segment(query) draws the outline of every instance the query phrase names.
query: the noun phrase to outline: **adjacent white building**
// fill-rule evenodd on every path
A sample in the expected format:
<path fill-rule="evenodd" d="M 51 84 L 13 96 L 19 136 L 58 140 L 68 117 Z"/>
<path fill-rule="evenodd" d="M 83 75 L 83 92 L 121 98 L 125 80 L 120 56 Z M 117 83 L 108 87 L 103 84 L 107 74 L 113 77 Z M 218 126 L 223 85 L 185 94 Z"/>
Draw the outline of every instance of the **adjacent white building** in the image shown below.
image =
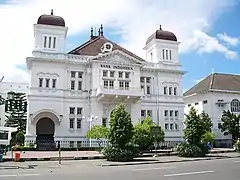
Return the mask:
<path fill-rule="evenodd" d="M 188 113 L 191 105 L 192 106 L 199 111 L 200 114 L 203 110 L 208 113 L 213 123 L 213 131 L 216 136 L 216 146 L 231 146 L 231 136 L 224 136 L 219 127 L 221 123 L 221 119 L 223 110 L 229 110 L 234 113 L 240 113 L 240 75 L 227 74 L 217 73 L 212 73 L 190 89 L 184 93 L 185 113 Z"/>
<path fill-rule="evenodd" d="M 17 128 L 7 127 L 5 127 L 4 128 L 6 119 L 5 106 L 4 104 L 0 104 L 0 144 L 7 145 L 11 144 L 10 143 L 11 137 L 11 133 L 17 131 Z M 28 93 L 29 85 L 28 83 L 22 83 L 8 82 L 4 82 L 0 81 L 0 97 L 5 99 L 6 101 L 8 97 L 7 93 L 12 91 L 15 92 Z"/>
<path fill-rule="evenodd" d="M 144 49 L 146 52 L 146 59 L 141 58 L 108 39 L 103 35 L 103 27 L 101 26 L 96 36 L 91 28 L 89 40 L 74 49 L 68 53 L 65 53 L 66 38 L 68 29 L 63 18 L 54 15 L 52 11 L 50 15 L 41 15 L 34 27 L 34 34 L 35 44 L 31 58 L 27 57 L 27 65 L 30 75 L 30 81 L 28 99 L 28 115 L 26 141 L 37 141 L 40 146 L 40 142 L 68 141 L 71 146 L 76 146 L 86 139 L 85 135 L 91 125 L 101 125 L 108 126 L 109 118 L 111 111 L 120 103 L 124 103 L 128 112 L 130 113 L 133 123 L 137 122 L 140 118 L 151 116 L 154 122 L 160 125 L 165 129 L 166 141 L 180 141 L 182 133 L 182 122 L 184 118 L 184 105 L 182 93 L 182 76 L 185 72 L 181 70 L 181 66 L 179 61 L 178 48 L 179 43 L 176 37 L 173 33 L 159 29 L 148 38 Z"/>

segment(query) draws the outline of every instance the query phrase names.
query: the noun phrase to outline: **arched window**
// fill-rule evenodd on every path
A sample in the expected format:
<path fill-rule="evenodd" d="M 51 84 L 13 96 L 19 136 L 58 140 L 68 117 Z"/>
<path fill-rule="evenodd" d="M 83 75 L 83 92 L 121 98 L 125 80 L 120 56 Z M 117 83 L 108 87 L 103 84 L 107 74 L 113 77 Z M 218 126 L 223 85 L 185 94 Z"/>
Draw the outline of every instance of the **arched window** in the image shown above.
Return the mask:
<path fill-rule="evenodd" d="M 240 101 L 237 99 L 233 99 L 230 104 L 231 108 L 231 112 L 240 112 Z"/>

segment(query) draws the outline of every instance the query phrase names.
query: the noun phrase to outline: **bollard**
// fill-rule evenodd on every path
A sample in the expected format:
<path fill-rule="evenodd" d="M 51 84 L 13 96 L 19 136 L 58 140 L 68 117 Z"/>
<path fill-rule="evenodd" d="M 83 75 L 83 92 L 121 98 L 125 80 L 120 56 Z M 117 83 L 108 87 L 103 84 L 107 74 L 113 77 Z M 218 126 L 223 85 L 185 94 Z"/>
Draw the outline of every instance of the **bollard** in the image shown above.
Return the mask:
<path fill-rule="evenodd" d="M 61 164 L 61 154 L 60 141 L 58 141 L 58 145 L 57 146 L 59 154 L 59 164 Z"/>

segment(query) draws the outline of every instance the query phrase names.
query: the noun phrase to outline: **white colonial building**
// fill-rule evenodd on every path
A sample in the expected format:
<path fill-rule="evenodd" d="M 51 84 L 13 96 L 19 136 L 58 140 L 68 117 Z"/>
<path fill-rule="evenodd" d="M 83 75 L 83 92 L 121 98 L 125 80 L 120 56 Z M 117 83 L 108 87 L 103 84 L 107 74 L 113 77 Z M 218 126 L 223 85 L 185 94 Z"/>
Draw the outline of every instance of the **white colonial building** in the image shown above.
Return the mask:
<path fill-rule="evenodd" d="M 213 123 L 213 131 L 216 135 L 215 140 L 216 138 L 216 146 L 231 146 L 231 136 L 224 136 L 220 129 L 221 119 L 223 110 L 229 110 L 234 113 L 240 113 L 240 75 L 227 74 L 217 73 L 212 73 L 190 89 L 184 93 L 185 113 L 188 113 L 191 105 L 192 106 L 199 111 L 197 112 L 200 113 L 204 110 L 207 114 L 208 113 Z"/>
<path fill-rule="evenodd" d="M 182 130 L 182 123 L 184 116 L 184 105 L 182 93 L 182 76 L 184 73 L 179 62 L 178 49 L 179 42 L 173 33 L 160 29 L 155 32 L 148 38 L 144 49 L 146 52 L 146 60 L 141 58 L 108 39 L 103 35 L 103 26 L 100 27 L 97 36 L 91 28 L 90 38 L 83 44 L 77 47 L 68 53 L 65 53 L 66 38 L 68 29 L 63 18 L 55 15 L 51 11 L 51 15 L 41 15 L 34 27 L 35 46 L 31 57 L 27 57 L 27 65 L 30 75 L 30 91 L 28 97 L 28 116 L 26 141 L 68 141 L 73 147 L 85 140 L 85 134 L 92 125 L 101 125 L 108 126 L 109 118 L 111 111 L 120 103 L 124 103 L 128 112 L 130 113 L 133 123 L 137 122 L 140 118 L 151 116 L 154 121 L 165 129 L 166 141 L 177 141 L 181 140 Z"/>

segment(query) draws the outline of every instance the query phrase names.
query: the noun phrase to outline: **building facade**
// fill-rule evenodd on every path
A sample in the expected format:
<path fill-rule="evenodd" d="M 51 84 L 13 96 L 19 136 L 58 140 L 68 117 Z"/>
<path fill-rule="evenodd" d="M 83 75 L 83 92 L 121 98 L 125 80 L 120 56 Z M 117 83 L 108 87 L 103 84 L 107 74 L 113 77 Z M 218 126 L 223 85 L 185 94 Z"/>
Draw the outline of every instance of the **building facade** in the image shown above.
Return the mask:
<path fill-rule="evenodd" d="M 217 73 L 212 73 L 190 89 L 184 93 L 185 110 L 184 108 L 185 113 L 188 113 L 191 106 L 193 106 L 200 114 L 203 110 L 210 115 L 213 125 L 213 131 L 215 135 L 216 146 L 221 147 L 230 147 L 232 142 L 231 141 L 231 135 L 226 136 L 221 132 L 220 127 L 222 114 L 223 110 L 229 110 L 233 113 L 240 114 L 240 75 L 227 74 Z"/>
<path fill-rule="evenodd" d="M 63 18 L 53 15 L 52 11 L 50 15 L 41 15 L 34 27 L 34 32 L 35 46 L 31 57 L 27 57 L 26 61 L 30 76 L 30 81 L 28 99 L 28 116 L 26 140 L 29 142 L 38 141 L 68 141 L 72 146 L 76 146 L 82 141 L 86 140 L 85 135 L 91 126 L 96 125 L 101 125 L 108 126 L 110 113 L 119 103 L 125 104 L 127 110 L 131 115 L 133 123 L 136 123 L 139 119 L 150 116 L 156 124 L 160 125 L 165 131 L 166 141 L 180 141 L 182 133 L 182 123 L 184 116 L 184 105 L 182 93 L 182 76 L 185 72 L 181 70 L 181 66 L 179 62 L 178 49 L 179 42 L 173 33 L 160 29 L 155 32 L 148 38 L 144 49 L 146 52 L 146 59 L 141 58 L 115 43 L 107 39 L 104 35 L 102 25 L 99 29 L 98 34 L 94 34 L 92 28 L 90 32 L 90 37 L 88 41 L 65 54 L 66 37 L 68 29 Z"/>

